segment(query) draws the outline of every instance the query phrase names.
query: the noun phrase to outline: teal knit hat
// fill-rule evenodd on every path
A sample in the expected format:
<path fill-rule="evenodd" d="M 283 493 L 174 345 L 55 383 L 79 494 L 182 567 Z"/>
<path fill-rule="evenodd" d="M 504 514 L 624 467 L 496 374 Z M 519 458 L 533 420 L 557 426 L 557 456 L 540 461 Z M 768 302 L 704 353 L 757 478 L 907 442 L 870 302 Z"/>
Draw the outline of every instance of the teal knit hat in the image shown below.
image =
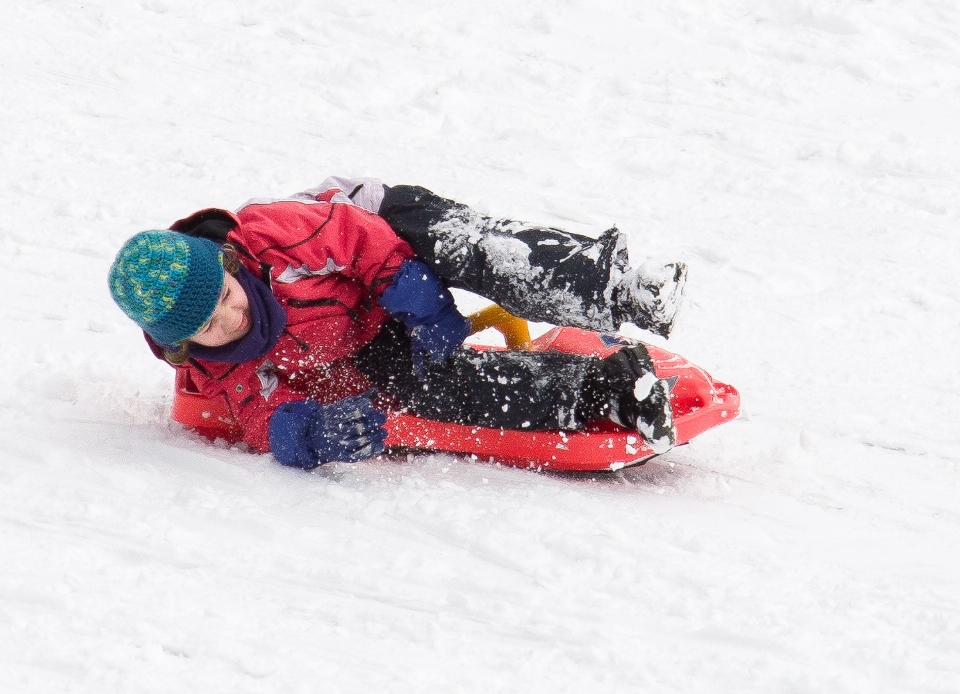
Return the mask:
<path fill-rule="evenodd" d="M 164 346 L 172 346 L 192 336 L 210 319 L 218 302 L 224 279 L 223 257 L 220 248 L 210 240 L 187 236 L 177 231 L 143 231 L 130 238 L 119 251 L 109 273 L 109 283 L 111 295 L 120 308 L 158 343 Z"/>

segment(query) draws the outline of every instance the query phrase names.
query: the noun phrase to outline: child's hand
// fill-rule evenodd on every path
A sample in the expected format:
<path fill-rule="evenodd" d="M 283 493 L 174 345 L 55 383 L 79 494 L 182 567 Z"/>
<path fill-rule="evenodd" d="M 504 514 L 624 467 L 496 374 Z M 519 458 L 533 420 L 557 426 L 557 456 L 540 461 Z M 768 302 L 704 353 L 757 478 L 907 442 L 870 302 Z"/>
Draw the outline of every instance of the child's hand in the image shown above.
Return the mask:
<path fill-rule="evenodd" d="M 429 266 L 419 260 L 412 259 L 405 262 L 395 275 L 390 285 L 382 294 L 379 301 L 392 317 L 400 321 L 406 326 L 411 342 L 413 360 L 417 373 L 422 376 L 426 361 L 440 362 L 446 359 L 463 341 L 470 333 L 470 323 L 456 308 L 453 296 Z"/>
<path fill-rule="evenodd" d="M 470 322 L 457 311 L 453 306 L 450 310 L 443 312 L 435 322 L 416 326 L 409 328 L 413 361 L 418 374 L 422 375 L 424 366 L 426 361 L 443 362 L 455 349 L 459 347 L 470 333 Z"/>
<path fill-rule="evenodd" d="M 384 413 L 374 408 L 370 399 L 365 395 L 355 395 L 328 405 L 321 405 L 310 400 L 290 402 L 280 406 L 271 416 L 269 434 L 272 453 L 282 464 L 310 469 L 327 462 L 355 462 L 378 455 L 384 451 L 387 432 L 383 427 L 387 419 Z"/>

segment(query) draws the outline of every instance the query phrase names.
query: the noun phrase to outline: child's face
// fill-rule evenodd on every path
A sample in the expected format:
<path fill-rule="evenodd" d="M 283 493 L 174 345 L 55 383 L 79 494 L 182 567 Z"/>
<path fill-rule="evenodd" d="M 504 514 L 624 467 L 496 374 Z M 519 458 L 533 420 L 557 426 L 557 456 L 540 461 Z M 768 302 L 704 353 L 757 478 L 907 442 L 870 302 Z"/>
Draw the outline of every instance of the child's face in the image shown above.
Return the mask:
<path fill-rule="evenodd" d="M 242 287 L 235 277 L 229 273 L 225 273 L 224 284 L 213 314 L 210 319 L 189 341 L 206 347 L 216 347 L 228 344 L 245 336 L 251 329 L 251 319 L 249 301 Z"/>

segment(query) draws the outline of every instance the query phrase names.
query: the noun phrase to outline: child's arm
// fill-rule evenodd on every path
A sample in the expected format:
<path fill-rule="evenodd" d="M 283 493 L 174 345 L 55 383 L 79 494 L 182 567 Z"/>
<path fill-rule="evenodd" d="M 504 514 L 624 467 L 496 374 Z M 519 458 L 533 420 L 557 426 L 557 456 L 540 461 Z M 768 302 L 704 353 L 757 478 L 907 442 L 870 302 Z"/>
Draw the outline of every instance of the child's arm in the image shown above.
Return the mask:
<path fill-rule="evenodd" d="M 292 201 L 252 203 L 237 212 L 241 226 L 232 232 L 230 238 L 249 250 L 259 261 L 272 267 L 271 274 L 275 282 L 292 284 L 307 278 L 335 275 L 356 279 L 378 296 L 386 287 L 403 262 L 415 256 L 412 248 L 394 232 L 383 219 L 356 206 L 336 203 L 326 204 Z"/>

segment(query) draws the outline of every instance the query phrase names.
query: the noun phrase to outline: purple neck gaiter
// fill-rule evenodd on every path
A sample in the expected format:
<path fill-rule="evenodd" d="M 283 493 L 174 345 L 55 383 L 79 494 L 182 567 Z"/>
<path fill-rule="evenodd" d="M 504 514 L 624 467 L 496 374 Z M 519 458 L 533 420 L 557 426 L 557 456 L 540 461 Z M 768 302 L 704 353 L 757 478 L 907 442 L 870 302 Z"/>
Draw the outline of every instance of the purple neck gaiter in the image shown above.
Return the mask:
<path fill-rule="evenodd" d="M 207 347 L 194 344 L 190 345 L 190 356 L 205 360 L 229 363 L 242 363 L 265 356 L 276 343 L 286 326 L 286 312 L 267 285 L 242 266 L 236 277 L 248 298 L 251 313 L 250 317 L 251 329 L 243 338 L 218 347 Z"/>

